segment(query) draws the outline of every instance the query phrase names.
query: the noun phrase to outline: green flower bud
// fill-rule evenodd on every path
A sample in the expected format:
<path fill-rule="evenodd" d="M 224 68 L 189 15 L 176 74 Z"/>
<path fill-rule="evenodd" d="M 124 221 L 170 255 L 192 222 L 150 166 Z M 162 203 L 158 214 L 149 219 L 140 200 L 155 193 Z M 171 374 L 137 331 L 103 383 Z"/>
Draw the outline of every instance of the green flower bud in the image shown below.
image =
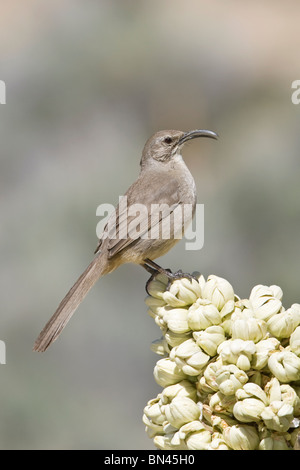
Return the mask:
<path fill-rule="evenodd" d="M 251 340 L 256 343 L 261 340 L 266 336 L 267 330 L 267 326 L 265 322 L 254 317 L 252 311 L 248 309 L 245 309 L 241 312 L 237 311 L 232 314 L 231 318 L 232 324 L 231 323 L 232 334 L 232 338 L 235 339 Z"/>
<path fill-rule="evenodd" d="M 287 431 L 290 427 L 293 419 L 294 418 L 293 413 L 293 407 L 290 405 L 281 401 L 273 401 L 269 406 L 265 408 L 261 414 L 261 417 L 266 425 L 268 429 L 283 432 Z"/>
<path fill-rule="evenodd" d="M 300 309 L 292 306 L 291 308 L 285 311 L 278 313 L 270 318 L 267 323 L 267 327 L 269 332 L 274 336 L 278 338 L 288 338 L 293 332 L 300 322 Z M 293 305 L 298 305 L 297 303 Z"/>
<path fill-rule="evenodd" d="M 202 370 L 208 362 L 210 358 L 208 355 L 203 352 L 193 339 L 189 339 L 178 346 L 172 349 L 170 356 L 182 370 L 186 374 L 192 376 L 197 376 Z"/>
<path fill-rule="evenodd" d="M 225 336 L 223 328 L 220 326 L 215 325 L 209 327 L 205 330 L 193 332 L 193 336 L 196 342 L 208 355 L 212 357 L 216 355 L 218 346 L 225 340 Z"/>
<path fill-rule="evenodd" d="M 282 291 L 279 287 L 274 285 L 269 287 L 262 285 L 256 285 L 252 290 L 249 298 L 250 304 L 253 310 L 256 317 L 262 320 L 267 321 L 275 314 L 279 312 L 282 306 L 281 300 L 283 295 Z"/>
<path fill-rule="evenodd" d="M 173 307 L 181 307 L 193 304 L 201 295 L 201 288 L 198 282 L 194 279 L 190 280 L 186 278 L 182 278 L 173 282 L 168 290 L 163 293 L 163 298 L 165 302 L 169 305 Z"/>
<path fill-rule="evenodd" d="M 166 417 L 166 418 L 171 425 L 176 428 L 179 428 L 183 425 L 192 421 L 199 419 L 200 415 L 200 410 L 196 403 L 188 397 L 183 397 L 179 396 L 174 398 L 169 405 L 162 406 L 162 410 Z"/>
<path fill-rule="evenodd" d="M 230 283 L 226 280 L 220 277 L 214 275 L 210 275 L 205 285 L 203 290 L 202 297 L 209 300 L 216 306 L 219 311 L 223 308 L 227 301 L 234 300 L 234 292 L 232 287 Z"/>
<path fill-rule="evenodd" d="M 257 432 L 255 428 L 249 425 L 235 425 L 227 427 L 223 430 L 223 434 L 225 442 L 231 449 L 236 450 L 253 450 L 257 449 L 260 440 Z"/>
<path fill-rule="evenodd" d="M 284 350 L 285 351 L 275 352 L 271 354 L 268 360 L 268 367 L 275 377 L 277 377 L 280 382 L 285 383 L 295 381 L 300 379 L 300 358 L 296 356 L 293 352 Z"/>
<path fill-rule="evenodd" d="M 220 314 L 216 306 L 207 300 L 199 299 L 189 308 L 187 318 L 188 324 L 190 329 L 195 330 L 203 330 L 209 327 L 209 326 L 216 325 L 220 324 L 222 319 Z"/>
<path fill-rule="evenodd" d="M 179 368 L 175 362 L 168 358 L 163 358 L 158 361 L 154 369 L 154 377 L 159 386 L 165 387 L 179 382 L 187 378 L 183 371 Z"/>
<path fill-rule="evenodd" d="M 290 348 L 292 352 L 299 356 L 300 354 L 300 326 L 298 326 L 291 335 L 290 338 Z"/>
<path fill-rule="evenodd" d="M 256 351 L 256 347 L 253 341 L 245 341 L 241 339 L 232 339 L 223 342 L 220 344 L 217 351 L 221 358 L 224 364 L 235 364 L 239 369 L 247 371 L 251 368 L 251 363 L 252 357 Z"/>

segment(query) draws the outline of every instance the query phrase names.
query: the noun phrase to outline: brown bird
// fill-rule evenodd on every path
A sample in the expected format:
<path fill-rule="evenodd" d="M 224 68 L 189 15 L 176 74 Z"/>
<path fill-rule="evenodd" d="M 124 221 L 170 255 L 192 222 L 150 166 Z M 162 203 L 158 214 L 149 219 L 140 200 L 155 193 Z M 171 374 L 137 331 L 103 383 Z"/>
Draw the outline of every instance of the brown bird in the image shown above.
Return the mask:
<path fill-rule="evenodd" d="M 96 282 L 100 277 L 111 272 L 124 263 L 134 263 L 142 266 L 153 275 L 159 272 L 165 273 L 171 279 L 181 276 L 177 273 L 173 274 L 157 265 L 153 260 L 165 254 L 182 238 L 185 228 L 192 219 L 196 205 L 196 189 L 194 180 L 183 160 L 181 154 L 181 148 L 188 140 L 201 137 L 217 138 L 217 134 L 208 130 L 194 130 L 187 132 L 172 130 L 164 130 L 156 133 L 147 141 L 144 147 L 140 164 L 141 168 L 138 179 L 131 185 L 119 203 L 115 213 L 111 215 L 100 239 L 96 251 L 96 256 L 72 287 L 61 302 L 56 311 L 40 333 L 34 345 L 34 351 L 45 351 L 51 343 L 55 341 L 79 305 Z M 187 205 L 193 209 L 187 213 L 180 211 Z M 140 213 L 137 224 L 136 208 L 141 208 L 141 204 L 143 209 Z M 166 227 L 169 231 L 168 236 L 164 236 L 163 231 Z"/>

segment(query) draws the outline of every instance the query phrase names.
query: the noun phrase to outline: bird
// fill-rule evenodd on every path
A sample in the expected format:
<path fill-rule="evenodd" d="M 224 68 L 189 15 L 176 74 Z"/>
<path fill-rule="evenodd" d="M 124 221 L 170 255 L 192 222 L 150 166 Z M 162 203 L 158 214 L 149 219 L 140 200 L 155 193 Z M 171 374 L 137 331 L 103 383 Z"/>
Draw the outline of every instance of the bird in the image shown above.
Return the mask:
<path fill-rule="evenodd" d="M 43 352 L 56 340 L 84 298 L 100 277 L 112 272 L 122 264 L 129 263 L 140 265 L 154 276 L 159 273 L 167 275 L 168 279 L 174 279 L 182 276 L 181 272 L 174 273 L 159 266 L 154 260 L 165 254 L 183 237 L 185 229 L 192 220 L 196 205 L 196 187 L 194 179 L 184 161 L 181 152 L 183 145 L 193 139 L 203 137 L 217 139 L 219 135 L 209 130 L 197 129 L 186 132 L 177 130 L 166 130 L 158 131 L 148 139 L 144 147 L 140 163 L 140 172 L 138 178 L 129 188 L 121 199 L 113 214 L 109 218 L 101 236 L 93 259 L 86 269 L 77 280 L 60 303 L 57 309 L 40 333 L 34 344 L 33 351 Z M 139 215 L 137 224 L 135 211 L 136 207 L 145 209 Z M 182 217 L 182 211 L 187 204 L 192 210 Z M 164 227 L 168 228 L 169 232 L 167 237 L 163 236 L 162 231 Z"/>

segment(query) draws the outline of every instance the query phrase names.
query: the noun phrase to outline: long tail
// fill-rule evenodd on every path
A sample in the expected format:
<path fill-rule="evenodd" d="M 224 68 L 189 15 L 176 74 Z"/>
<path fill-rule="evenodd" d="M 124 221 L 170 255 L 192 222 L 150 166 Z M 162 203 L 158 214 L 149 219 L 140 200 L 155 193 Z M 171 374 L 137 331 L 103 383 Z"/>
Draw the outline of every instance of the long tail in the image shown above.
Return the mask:
<path fill-rule="evenodd" d="M 108 268 L 107 257 L 103 254 L 99 254 L 89 265 L 63 299 L 56 311 L 42 330 L 35 342 L 33 350 L 41 352 L 45 351 L 50 345 L 51 343 L 55 341 L 66 325 L 79 305 L 96 282 L 102 275 L 110 271 Z"/>

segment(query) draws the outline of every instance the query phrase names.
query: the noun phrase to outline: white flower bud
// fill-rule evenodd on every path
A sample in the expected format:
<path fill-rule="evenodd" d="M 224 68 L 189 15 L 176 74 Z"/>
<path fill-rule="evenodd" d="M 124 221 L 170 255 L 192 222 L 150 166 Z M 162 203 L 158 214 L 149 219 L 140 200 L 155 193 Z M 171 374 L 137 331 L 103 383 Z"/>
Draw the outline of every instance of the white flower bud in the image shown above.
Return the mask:
<path fill-rule="evenodd" d="M 148 313 L 152 318 L 156 318 L 154 317 L 159 314 L 160 309 L 166 305 L 166 304 L 163 299 L 158 299 L 154 297 L 150 296 L 147 296 L 145 300 L 146 305 L 149 307 L 148 312 Z"/>
<path fill-rule="evenodd" d="M 154 369 L 154 377 L 159 386 L 165 387 L 179 382 L 187 378 L 183 371 L 179 368 L 175 362 L 168 358 L 163 358 L 158 361 Z"/>
<path fill-rule="evenodd" d="M 163 318 L 164 322 L 168 325 L 167 326 L 172 332 L 181 334 L 182 333 L 186 333 L 191 330 L 190 329 L 188 322 L 188 310 L 181 308 L 173 308 L 169 310 L 165 309 L 165 314 Z"/>
<path fill-rule="evenodd" d="M 291 307 L 291 308 L 287 310 L 272 316 L 267 323 L 268 331 L 274 336 L 278 338 L 288 338 L 293 332 L 300 322 L 300 309 Z"/>
<path fill-rule="evenodd" d="M 234 292 L 232 287 L 230 283 L 226 280 L 220 277 L 214 275 L 210 275 L 205 285 L 202 293 L 202 297 L 209 300 L 216 306 L 219 311 L 223 308 L 226 302 L 230 300 L 234 300 Z"/>
<path fill-rule="evenodd" d="M 172 443 L 172 439 L 174 435 L 174 432 L 173 434 L 165 435 L 158 435 L 154 437 L 153 442 L 156 447 L 161 450 L 174 450 L 179 448 L 182 449 L 182 447 L 181 446 L 177 446 Z"/>
<path fill-rule="evenodd" d="M 255 428 L 249 425 L 234 425 L 224 429 L 223 432 L 224 439 L 226 443 L 231 449 L 236 450 L 254 450 L 258 448 L 259 442 L 259 437 L 257 432 Z"/>
<path fill-rule="evenodd" d="M 223 322 L 226 318 L 230 318 L 232 314 L 233 314 L 235 310 L 241 311 L 241 309 L 240 308 L 236 306 L 236 302 L 233 300 L 228 300 L 224 305 L 221 310 L 220 312 Z"/>
<path fill-rule="evenodd" d="M 160 395 L 161 396 L 160 400 L 160 404 L 164 405 L 168 404 L 176 397 L 187 397 L 196 402 L 197 395 L 196 386 L 187 380 L 184 380 L 176 384 L 166 387 Z"/>
<path fill-rule="evenodd" d="M 252 289 L 249 299 L 241 299 L 235 295 L 231 285 L 225 279 L 210 275 L 207 281 L 198 273 L 196 282 L 184 278 L 174 281 L 169 288 L 167 277 L 159 275 L 147 286 L 150 294 L 145 301 L 149 308 L 148 312 L 162 331 L 163 337 L 153 342 L 151 347 L 157 354 L 169 356 L 158 361 L 154 369 L 155 380 L 164 389 L 154 400 L 150 400 L 144 410 L 143 420 L 148 434 L 159 449 L 170 450 L 211 450 L 222 449 L 245 450 L 264 449 L 285 450 L 300 447 L 300 304 L 293 304 L 287 311 L 282 305 L 282 292 L 279 287 L 258 285 Z"/>
<path fill-rule="evenodd" d="M 208 362 L 210 358 L 208 355 L 203 352 L 193 339 L 189 339 L 178 346 L 172 349 L 170 356 L 183 371 L 186 375 L 197 376 L 202 370 Z"/>
<path fill-rule="evenodd" d="M 288 450 L 292 449 L 288 446 L 284 436 L 274 433 L 269 436 L 265 437 L 261 440 L 259 445 L 258 450 L 269 450 L 267 451 L 274 450 Z"/>
<path fill-rule="evenodd" d="M 268 403 L 268 399 L 266 394 L 259 385 L 249 382 L 243 386 L 243 388 L 238 389 L 235 394 L 237 400 L 241 400 L 249 398 L 255 398 L 260 400 L 265 405 L 269 404 Z"/>
<path fill-rule="evenodd" d="M 244 385 L 248 381 L 248 377 L 246 373 L 231 363 L 230 365 L 224 365 L 216 372 L 215 381 L 217 383 L 219 391 L 225 395 L 231 395 L 235 394 L 236 390 Z"/>
<path fill-rule="evenodd" d="M 283 432 L 287 431 L 290 427 L 293 419 L 293 407 L 290 405 L 281 401 L 273 401 L 269 406 L 265 408 L 261 414 L 261 417 L 266 425 L 268 429 L 276 431 Z"/>
<path fill-rule="evenodd" d="M 178 432 L 179 438 L 180 439 L 185 439 L 189 433 L 197 431 L 200 431 L 206 428 L 204 426 L 197 418 L 197 420 L 191 421 L 183 425 Z"/>
<path fill-rule="evenodd" d="M 149 295 L 157 299 L 163 299 L 163 294 L 165 291 L 167 287 L 168 283 L 168 279 L 165 275 L 161 274 L 159 274 L 148 284 L 147 289 Z"/>
<path fill-rule="evenodd" d="M 225 304 L 221 310 L 220 313 L 222 320 L 221 326 L 226 334 L 231 336 L 231 325 L 232 323 L 231 318 L 232 314 L 236 311 L 241 311 L 240 307 L 236 307 L 236 303 L 234 300 L 230 300 L 225 303 Z"/>
<path fill-rule="evenodd" d="M 225 340 L 225 336 L 223 328 L 220 326 L 215 325 L 209 327 L 205 330 L 193 332 L 193 336 L 196 342 L 208 355 L 212 357 L 216 355 L 218 346 Z"/>
<path fill-rule="evenodd" d="M 221 323 L 221 316 L 218 310 L 214 304 L 207 300 L 199 299 L 189 308 L 187 317 L 189 328 L 193 330 L 203 330 L 213 325 L 217 325 Z"/>
<path fill-rule="evenodd" d="M 244 370 L 249 370 L 251 367 L 251 360 L 256 351 L 256 347 L 253 341 L 245 341 L 241 339 L 232 339 L 223 342 L 220 344 L 217 351 L 221 358 L 224 364 L 235 364 L 239 369 Z"/>
<path fill-rule="evenodd" d="M 162 300 L 154 298 L 155 297 L 147 297 L 145 300 L 146 304 L 150 307 L 148 310 L 148 314 L 153 318 L 154 318 L 156 324 L 163 330 L 166 326 L 166 322 L 164 321 L 164 317 L 169 310 L 170 312 L 170 307 L 166 306 L 166 304 Z"/>
<path fill-rule="evenodd" d="M 175 333 L 168 329 L 165 334 L 165 337 L 168 344 L 172 347 L 178 346 L 179 345 L 183 342 L 192 337 L 192 332 L 190 331 L 188 331 L 184 333 Z"/>
<path fill-rule="evenodd" d="M 265 385 L 264 389 L 266 393 L 266 394 L 270 404 L 274 401 L 281 401 L 282 399 L 281 388 L 280 383 L 276 377 L 274 377 Z"/>
<path fill-rule="evenodd" d="M 181 444 L 182 448 L 186 448 L 192 450 L 202 450 L 206 449 L 208 444 L 211 440 L 211 434 L 198 419 L 197 421 L 192 421 L 182 426 L 177 433 L 173 436 L 172 442 Z"/>
<path fill-rule="evenodd" d="M 285 383 L 300 380 L 300 358 L 296 356 L 292 351 L 285 351 L 275 352 L 271 354 L 268 360 L 268 367 L 275 377 L 277 377 L 280 382 Z"/>
<path fill-rule="evenodd" d="M 283 384 L 280 386 L 281 394 L 281 398 L 284 403 L 288 403 L 289 404 L 293 407 L 295 416 L 300 416 L 300 398 L 294 389 L 294 388 L 287 384 Z"/>
<path fill-rule="evenodd" d="M 193 304 L 201 295 L 201 288 L 198 282 L 194 279 L 190 280 L 186 278 L 181 278 L 183 279 L 176 280 L 171 284 L 170 288 L 163 293 L 163 298 L 166 303 L 173 307 L 181 307 Z"/>
<path fill-rule="evenodd" d="M 195 420 L 199 419 L 200 415 L 200 409 L 194 401 L 187 397 L 175 397 L 169 405 L 163 406 L 163 411 L 166 417 L 166 418 L 173 427 L 178 428 L 185 424 Z"/>
<path fill-rule="evenodd" d="M 203 430 L 195 432 L 189 434 L 186 440 L 187 449 L 192 450 L 206 450 L 211 442 L 211 433 L 207 430 L 203 429 Z"/>
<path fill-rule="evenodd" d="M 300 354 L 300 326 L 298 326 L 291 335 L 290 338 L 290 348 L 292 352 L 299 356 Z"/>
<path fill-rule="evenodd" d="M 147 405 L 144 409 L 143 421 L 146 426 L 146 430 L 149 437 L 152 438 L 158 433 L 163 433 L 163 423 L 166 419 L 164 415 L 161 411 L 160 407 L 158 403 L 160 395 L 158 397 L 152 400 L 148 401 Z"/>
<path fill-rule="evenodd" d="M 267 338 L 269 339 L 262 340 L 257 343 L 256 344 L 256 352 L 253 357 L 252 360 L 251 364 L 254 369 L 259 370 L 263 369 L 267 364 L 271 351 L 275 351 L 274 350 L 279 348 L 280 344 L 280 342 L 275 338 Z"/>
<path fill-rule="evenodd" d="M 255 342 L 255 343 L 261 340 L 266 336 L 267 330 L 267 326 L 265 322 L 254 317 L 252 311 L 245 308 L 242 312 L 234 312 L 231 317 L 232 338 L 235 339 L 251 340 Z"/>
<path fill-rule="evenodd" d="M 214 432 L 212 435 L 212 439 L 210 444 L 207 446 L 207 450 L 229 450 L 229 448 L 227 444 L 226 444 L 222 434 L 218 432 Z"/>
<path fill-rule="evenodd" d="M 211 363 L 205 368 L 204 372 L 203 377 L 200 378 L 199 383 L 200 387 L 198 388 L 205 390 L 208 394 L 212 391 L 218 391 L 218 384 L 216 381 L 216 376 L 218 372 L 223 366 L 221 359 Z"/>
<path fill-rule="evenodd" d="M 265 404 L 261 400 L 254 398 L 247 398 L 243 400 L 236 402 L 233 408 L 233 414 L 237 420 L 244 423 L 249 422 L 259 422 L 262 411 L 265 409 Z"/>
<path fill-rule="evenodd" d="M 236 401 L 235 396 L 233 395 L 225 395 L 219 391 L 218 391 L 210 397 L 209 404 L 210 408 L 215 412 L 222 413 L 232 413 L 233 407 Z"/>
<path fill-rule="evenodd" d="M 249 298 L 250 304 L 253 310 L 256 317 L 262 320 L 267 321 L 275 314 L 279 312 L 282 306 L 281 300 L 283 295 L 282 291 L 279 287 L 274 285 L 269 287 L 262 285 L 256 285 L 252 290 Z"/>
<path fill-rule="evenodd" d="M 193 277 L 197 278 L 199 285 L 201 289 L 201 297 L 203 297 L 203 295 L 202 295 L 204 287 L 205 287 L 206 281 L 203 275 L 198 272 L 193 272 L 192 275 Z"/>
<path fill-rule="evenodd" d="M 170 351 L 168 344 L 164 337 L 160 337 L 162 338 L 156 340 L 151 343 L 151 350 L 155 353 L 162 356 L 169 353 Z"/>

